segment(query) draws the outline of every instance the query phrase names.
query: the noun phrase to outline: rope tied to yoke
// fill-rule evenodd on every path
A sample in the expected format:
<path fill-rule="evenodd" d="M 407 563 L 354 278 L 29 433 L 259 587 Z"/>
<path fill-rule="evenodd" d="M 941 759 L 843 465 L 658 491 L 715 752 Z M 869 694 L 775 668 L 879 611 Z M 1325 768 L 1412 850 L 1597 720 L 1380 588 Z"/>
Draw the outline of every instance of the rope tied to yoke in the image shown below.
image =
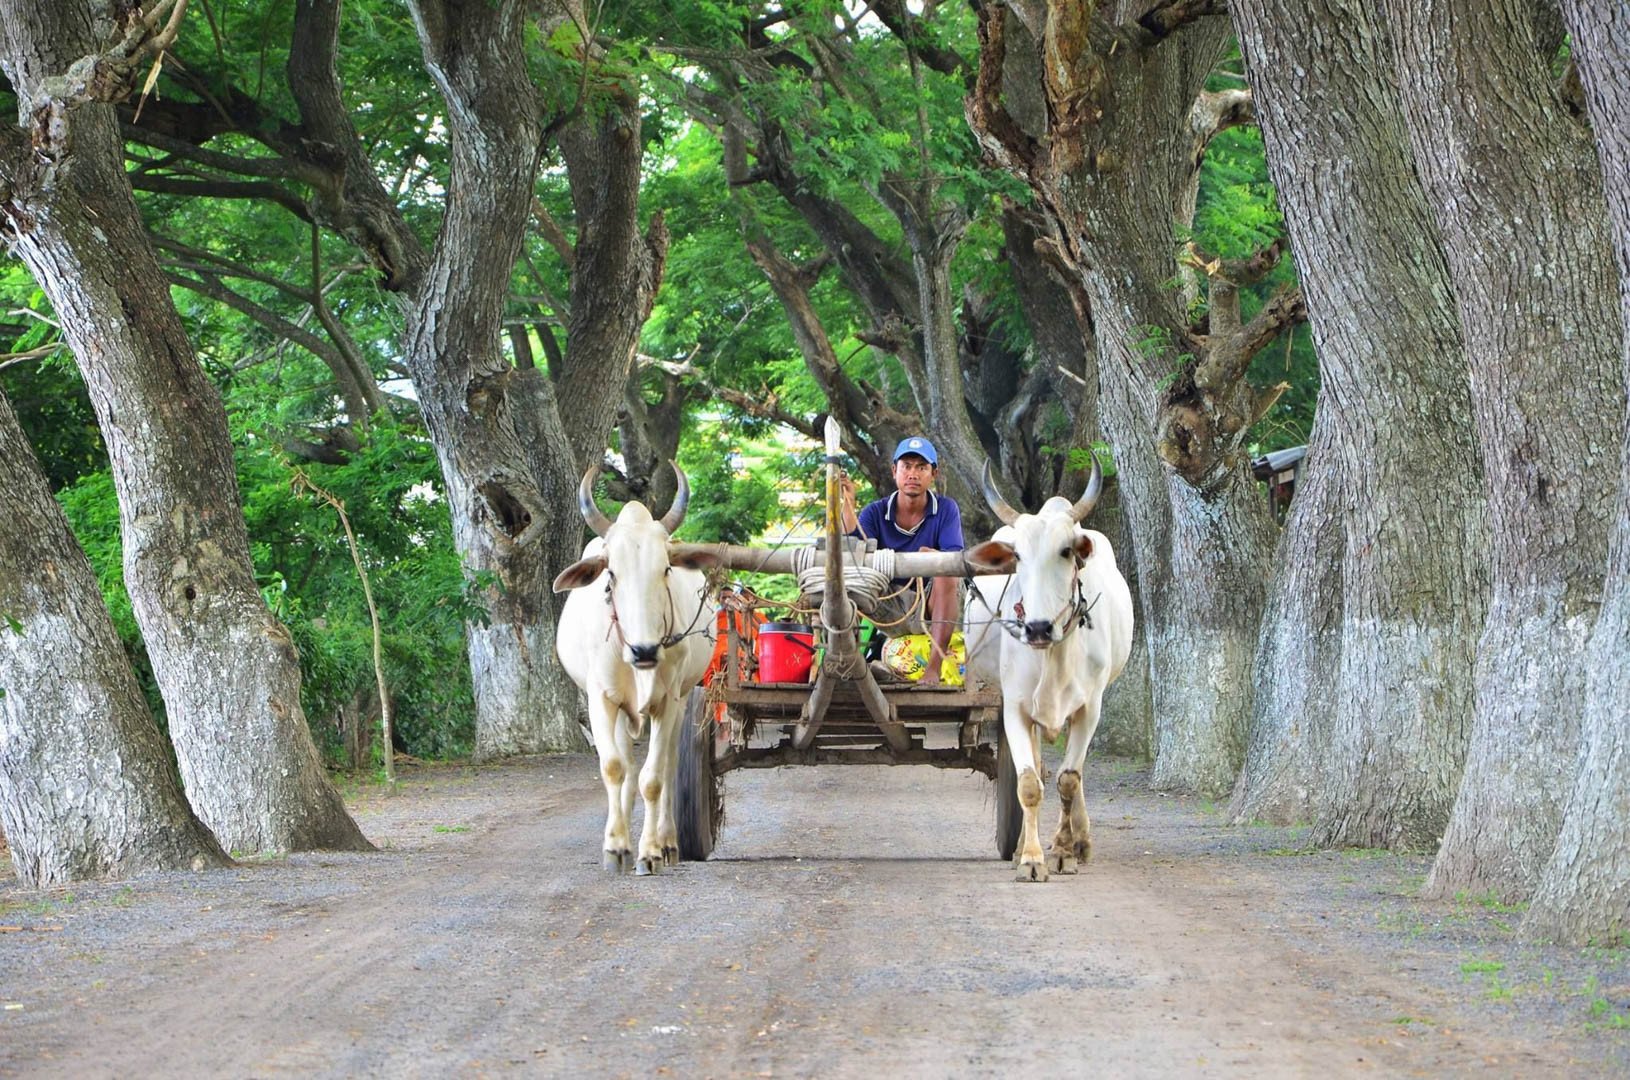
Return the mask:
<path fill-rule="evenodd" d="M 843 573 L 845 591 L 862 613 L 870 616 L 880 601 L 899 594 L 912 586 L 884 594 L 894 579 L 896 553 L 890 550 L 878 550 L 869 554 L 867 565 L 858 564 L 849 553 L 845 552 Z M 799 550 L 795 557 L 795 570 L 801 597 L 807 598 L 817 608 L 826 588 L 825 552 L 812 547 Z"/>

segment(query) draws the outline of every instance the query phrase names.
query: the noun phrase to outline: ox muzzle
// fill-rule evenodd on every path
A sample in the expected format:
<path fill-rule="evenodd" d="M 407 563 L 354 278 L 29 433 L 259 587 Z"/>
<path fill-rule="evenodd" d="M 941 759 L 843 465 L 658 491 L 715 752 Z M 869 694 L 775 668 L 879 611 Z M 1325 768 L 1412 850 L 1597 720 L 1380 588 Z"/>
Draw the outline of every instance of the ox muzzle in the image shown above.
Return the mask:
<path fill-rule="evenodd" d="M 660 644 L 628 644 L 631 665 L 637 669 L 648 670 L 657 666 L 660 648 Z"/>
<path fill-rule="evenodd" d="M 1051 620 L 1029 620 L 1023 624 L 1023 643 L 1036 648 L 1044 648 L 1050 646 L 1054 641 L 1055 622 Z"/>

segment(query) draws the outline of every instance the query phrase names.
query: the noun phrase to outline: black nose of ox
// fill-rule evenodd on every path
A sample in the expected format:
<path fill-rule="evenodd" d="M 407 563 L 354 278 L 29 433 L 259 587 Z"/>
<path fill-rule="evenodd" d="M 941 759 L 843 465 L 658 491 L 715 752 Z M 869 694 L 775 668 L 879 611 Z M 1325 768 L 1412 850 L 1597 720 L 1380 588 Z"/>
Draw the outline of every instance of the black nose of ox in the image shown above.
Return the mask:
<path fill-rule="evenodd" d="M 647 669 L 653 667 L 657 664 L 659 645 L 655 644 L 630 644 L 629 648 L 632 664 L 637 668 Z"/>
<path fill-rule="evenodd" d="M 1053 631 L 1053 622 L 1049 620 L 1030 620 L 1024 624 L 1024 638 L 1026 644 L 1036 645 L 1051 644 Z"/>

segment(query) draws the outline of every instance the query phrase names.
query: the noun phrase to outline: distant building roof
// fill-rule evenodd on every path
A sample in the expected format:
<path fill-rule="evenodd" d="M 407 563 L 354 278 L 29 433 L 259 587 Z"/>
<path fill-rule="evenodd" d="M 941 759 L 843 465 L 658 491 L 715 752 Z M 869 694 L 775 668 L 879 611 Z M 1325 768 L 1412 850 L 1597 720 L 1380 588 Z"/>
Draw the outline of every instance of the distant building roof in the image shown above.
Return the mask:
<path fill-rule="evenodd" d="M 1256 479 L 1265 481 L 1270 480 L 1277 474 L 1298 465 L 1306 457 L 1307 447 L 1303 445 L 1270 452 L 1252 461 L 1252 471 Z"/>

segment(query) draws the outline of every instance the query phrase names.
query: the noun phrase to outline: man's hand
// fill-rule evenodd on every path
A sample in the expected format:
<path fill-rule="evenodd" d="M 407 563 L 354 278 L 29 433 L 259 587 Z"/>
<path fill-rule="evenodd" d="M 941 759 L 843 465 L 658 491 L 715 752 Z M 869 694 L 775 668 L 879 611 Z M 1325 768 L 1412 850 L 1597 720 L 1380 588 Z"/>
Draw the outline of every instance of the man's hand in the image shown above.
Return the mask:
<path fill-rule="evenodd" d="M 859 521 L 856 506 L 856 484 L 845 472 L 840 471 L 838 480 L 839 486 L 839 506 L 841 525 L 845 533 L 853 533 L 859 529 Z"/>

